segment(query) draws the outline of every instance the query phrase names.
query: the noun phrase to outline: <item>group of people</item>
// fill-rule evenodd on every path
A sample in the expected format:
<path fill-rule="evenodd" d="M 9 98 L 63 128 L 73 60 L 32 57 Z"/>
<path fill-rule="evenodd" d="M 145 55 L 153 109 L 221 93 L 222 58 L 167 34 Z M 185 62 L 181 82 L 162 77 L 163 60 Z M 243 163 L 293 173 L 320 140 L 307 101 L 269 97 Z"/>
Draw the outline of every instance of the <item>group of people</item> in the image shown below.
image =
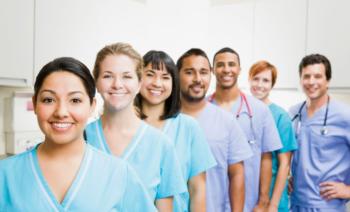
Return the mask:
<path fill-rule="evenodd" d="M 239 54 L 231 48 L 220 49 L 214 56 L 212 65 L 204 50 L 193 48 L 187 51 L 176 62 L 164 51 L 149 51 L 142 57 L 130 44 L 116 43 L 104 47 L 97 54 L 92 74 L 84 64 L 74 58 L 64 57 L 55 59 L 44 66 L 37 75 L 34 86 L 33 104 L 38 123 L 45 136 L 44 141 L 28 151 L 0 161 L 0 211 L 174 211 L 178 212 L 195 211 L 223 212 L 232 211 L 252 211 L 335 212 L 346 211 L 346 203 L 350 198 L 350 108 L 329 96 L 328 87 L 331 77 L 331 64 L 325 56 L 317 54 L 305 56 L 299 66 L 300 83 L 306 96 L 306 101 L 291 108 L 289 114 L 268 98 L 277 78 L 277 69 L 267 61 L 259 61 L 250 68 L 249 75 L 250 89 L 253 97 L 240 91 L 237 81 L 241 71 Z M 97 120 L 87 123 L 96 106 L 95 94 L 96 90 L 104 100 L 103 112 Z M 207 94 L 213 72 L 216 79 L 216 88 L 214 94 Z"/>

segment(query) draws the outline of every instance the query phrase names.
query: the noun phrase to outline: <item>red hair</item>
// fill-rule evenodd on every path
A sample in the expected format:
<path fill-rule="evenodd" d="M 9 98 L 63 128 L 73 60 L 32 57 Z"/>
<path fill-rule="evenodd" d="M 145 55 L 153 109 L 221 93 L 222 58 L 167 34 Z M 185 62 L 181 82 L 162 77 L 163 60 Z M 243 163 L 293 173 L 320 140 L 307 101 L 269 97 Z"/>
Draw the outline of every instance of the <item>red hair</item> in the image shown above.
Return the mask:
<path fill-rule="evenodd" d="M 251 79 L 256 75 L 266 70 L 270 70 L 271 71 L 272 81 L 272 87 L 274 86 L 277 78 L 277 70 L 275 66 L 266 61 L 262 60 L 263 61 L 259 61 L 252 65 L 252 66 L 249 71 L 249 79 Z"/>

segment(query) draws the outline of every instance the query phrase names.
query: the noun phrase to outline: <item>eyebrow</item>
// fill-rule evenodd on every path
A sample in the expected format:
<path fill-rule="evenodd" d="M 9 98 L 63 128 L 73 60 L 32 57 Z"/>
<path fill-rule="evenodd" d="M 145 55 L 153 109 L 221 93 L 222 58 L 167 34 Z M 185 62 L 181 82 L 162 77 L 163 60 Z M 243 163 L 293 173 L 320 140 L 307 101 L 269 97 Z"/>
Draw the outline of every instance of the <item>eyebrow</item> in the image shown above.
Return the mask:
<path fill-rule="evenodd" d="M 55 95 L 57 93 L 55 91 L 47 89 L 43 90 L 40 92 L 40 94 L 46 92 L 50 93 Z M 70 95 L 79 94 L 84 94 L 84 92 L 80 91 L 72 91 L 68 93 L 69 97 Z"/>

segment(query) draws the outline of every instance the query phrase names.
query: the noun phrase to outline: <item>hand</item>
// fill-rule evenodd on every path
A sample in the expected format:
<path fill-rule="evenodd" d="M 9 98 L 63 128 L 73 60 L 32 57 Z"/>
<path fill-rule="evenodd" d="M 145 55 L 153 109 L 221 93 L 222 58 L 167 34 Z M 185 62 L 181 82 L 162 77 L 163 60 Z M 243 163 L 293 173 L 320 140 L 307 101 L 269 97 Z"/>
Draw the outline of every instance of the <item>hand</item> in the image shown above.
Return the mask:
<path fill-rule="evenodd" d="M 320 194 L 324 199 L 329 200 L 335 199 L 337 198 L 342 199 L 346 199 L 350 198 L 350 186 L 345 185 L 344 183 L 338 182 L 324 182 L 320 184 Z"/>
<path fill-rule="evenodd" d="M 257 204 L 253 210 L 253 212 L 266 212 L 267 211 L 267 207 L 262 204 Z"/>
<path fill-rule="evenodd" d="M 294 187 L 293 182 L 293 177 L 289 177 L 288 182 L 288 194 L 291 194 L 293 191 L 293 185 Z"/>
<path fill-rule="evenodd" d="M 268 212 L 278 212 L 278 206 L 270 204 L 269 205 L 267 209 Z"/>

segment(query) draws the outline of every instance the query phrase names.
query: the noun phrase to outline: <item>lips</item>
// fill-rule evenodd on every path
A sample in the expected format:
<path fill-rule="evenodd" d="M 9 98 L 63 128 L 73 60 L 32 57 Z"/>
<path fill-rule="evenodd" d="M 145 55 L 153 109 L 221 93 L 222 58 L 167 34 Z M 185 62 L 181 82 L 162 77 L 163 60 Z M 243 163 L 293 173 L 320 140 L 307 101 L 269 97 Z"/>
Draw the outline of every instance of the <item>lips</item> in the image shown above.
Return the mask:
<path fill-rule="evenodd" d="M 74 123 L 68 122 L 51 122 L 51 124 L 52 128 L 58 131 L 65 131 L 69 129 L 70 129 L 73 124 Z"/>
<path fill-rule="evenodd" d="M 204 88 L 204 86 L 198 84 L 196 85 L 192 85 L 191 84 L 190 89 L 196 93 L 201 92 Z"/>
<path fill-rule="evenodd" d="M 156 96 L 160 96 L 162 93 L 162 91 L 158 90 L 154 90 L 150 89 L 149 91 L 151 95 Z"/>

